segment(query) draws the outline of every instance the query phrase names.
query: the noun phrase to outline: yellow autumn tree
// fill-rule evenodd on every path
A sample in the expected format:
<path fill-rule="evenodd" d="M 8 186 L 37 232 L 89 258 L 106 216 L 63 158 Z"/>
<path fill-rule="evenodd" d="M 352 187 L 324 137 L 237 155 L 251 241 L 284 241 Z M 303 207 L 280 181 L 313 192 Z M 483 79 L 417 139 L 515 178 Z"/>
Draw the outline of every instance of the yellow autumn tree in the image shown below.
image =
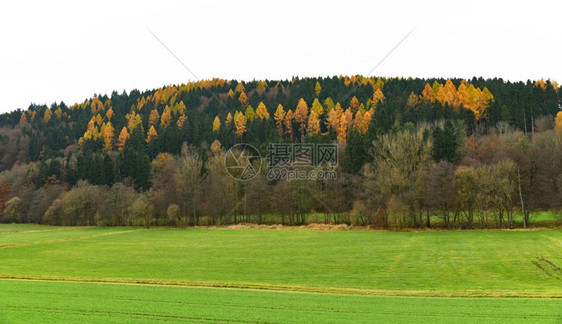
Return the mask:
<path fill-rule="evenodd" d="M 315 85 L 315 86 L 314 90 L 317 97 L 318 97 L 320 93 L 322 90 L 322 88 L 319 82 L 317 81 Z"/>
<path fill-rule="evenodd" d="M 218 116 L 215 116 L 212 127 L 212 131 L 214 132 L 218 132 L 220 129 L 221 124 L 220 120 Z"/>
<path fill-rule="evenodd" d="M 334 109 L 335 104 L 334 103 L 331 97 L 329 97 L 325 99 L 323 104 L 325 112 L 329 112 L 330 110 Z"/>
<path fill-rule="evenodd" d="M 160 122 L 161 121 L 160 125 L 165 129 L 170 125 L 172 118 L 172 116 L 171 111 L 168 105 L 165 106 Z"/>
<path fill-rule="evenodd" d="M 250 105 L 249 104 L 245 111 L 245 119 L 248 121 L 252 122 L 255 120 L 256 116 L 256 114 L 252 106 Z"/>
<path fill-rule="evenodd" d="M 308 121 L 307 130 L 308 134 L 315 135 L 319 133 L 320 129 L 320 121 L 315 111 L 311 111 Z"/>
<path fill-rule="evenodd" d="M 347 132 L 349 135 L 349 133 L 353 127 L 353 113 L 350 108 L 349 108 L 345 110 L 344 113 L 346 117 L 347 125 Z M 341 127 L 341 124 L 340 125 Z"/>
<path fill-rule="evenodd" d="M 341 143 L 345 143 L 347 138 L 347 130 L 348 122 L 346 116 L 346 114 L 342 114 L 340 118 L 339 119 L 339 124 L 336 132 L 337 134 L 337 138 L 340 142 Z"/>
<path fill-rule="evenodd" d="M 95 117 L 95 121 L 97 125 L 101 127 L 101 126 L 103 123 L 103 119 L 100 114 L 97 114 Z"/>
<path fill-rule="evenodd" d="M 234 116 L 235 131 L 238 136 L 242 136 L 246 131 L 246 118 L 242 112 L 237 111 Z"/>
<path fill-rule="evenodd" d="M 487 87 L 484 87 L 480 93 L 480 103 L 478 108 L 480 113 L 480 117 L 482 118 L 486 118 L 487 116 L 487 110 L 494 101 L 495 99 L 493 95 L 489 90 Z"/>
<path fill-rule="evenodd" d="M 435 102 L 437 100 L 438 94 L 442 85 L 436 81 L 435 80 L 431 88 L 430 96 L 430 100 L 431 102 Z"/>
<path fill-rule="evenodd" d="M 445 101 L 448 105 L 453 106 L 454 104 L 457 91 L 455 86 L 451 80 L 447 80 L 443 89 L 443 90 Z"/>
<path fill-rule="evenodd" d="M 240 92 L 240 93 L 245 91 L 245 88 L 242 82 L 239 82 L 235 88 L 235 92 Z"/>
<path fill-rule="evenodd" d="M 268 120 L 270 117 L 270 115 L 264 103 L 262 102 L 260 102 L 256 110 L 256 114 L 259 119 L 262 120 Z"/>
<path fill-rule="evenodd" d="M 113 149 L 114 127 L 112 126 L 111 122 L 107 122 L 102 125 L 101 130 L 101 134 L 103 138 L 104 142 L 103 150 L 107 152 L 113 150 Z"/>
<path fill-rule="evenodd" d="M 304 131 L 307 125 L 308 113 L 308 106 L 306 102 L 303 98 L 300 98 L 295 111 L 294 118 L 297 123 L 299 123 L 299 132 L 303 135 L 304 135 Z"/>
<path fill-rule="evenodd" d="M 476 121 L 480 118 L 477 115 L 477 111 L 478 103 L 480 96 L 479 89 L 474 88 L 474 85 L 470 84 L 467 88 L 465 100 L 463 101 L 463 105 L 466 109 L 470 110 L 474 113 Z"/>
<path fill-rule="evenodd" d="M 264 94 L 268 86 L 266 81 L 259 81 L 256 87 L 256 91 L 260 96 Z"/>
<path fill-rule="evenodd" d="M 286 133 L 290 135 L 290 138 L 293 139 L 293 128 L 292 124 L 294 119 L 294 115 L 291 109 L 289 109 L 286 114 L 285 116 L 284 125 L 285 125 Z"/>
<path fill-rule="evenodd" d="M 324 108 L 317 98 L 315 98 L 312 105 L 311 110 L 312 111 L 314 111 L 318 117 L 322 116 L 324 113 Z"/>
<path fill-rule="evenodd" d="M 130 137 L 126 127 L 123 127 L 118 138 L 117 147 L 120 152 L 122 152 L 126 144 L 126 142 Z"/>
<path fill-rule="evenodd" d="M 420 100 L 419 101 L 419 97 L 413 92 L 411 92 L 408 98 L 407 105 L 411 107 L 414 107 L 418 105 Z"/>
<path fill-rule="evenodd" d="M 228 95 L 230 98 L 234 98 L 235 93 L 234 92 L 232 89 L 229 89 Z"/>
<path fill-rule="evenodd" d="M 60 119 L 62 115 L 62 111 L 60 107 L 57 107 L 57 108 L 54 113 L 54 114 L 58 120 L 59 119 Z"/>
<path fill-rule="evenodd" d="M 158 138 L 158 135 L 156 130 L 153 125 L 152 125 L 149 130 L 147 134 L 146 143 L 150 143 L 154 141 L 154 140 Z"/>
<path fill-rule="evenodd" d="M 183 101 L 180 101 L 178 105 L 177 110 L 180 114 L 185 114 L 186 108 L 186 106 Z"/>
<path fill-rule="evenodd" d="M 379 77 L 374 83 L 373 87 L 374 91 L 376 89 L 378 89 L 382 91 L 382 90 L 384 86 L 384 81 Z"/>
<path fill-rule="evenodd" d="M 280 104 L 279 104 L 274 114 L 274 118 L 276 122 L 276 125 L 279 136 L 283 136 L 284 133 L 283 128 L 284 119 L 286 114 L 282 105 Z"/>
<path fill-rule="evenodd" d="M 131 131 L 135 129 L 136 127 L 142 123 L 142 121 L 140 118 L 140 116 L 134 111 L 132 111 L 128 114 L 126 114 L 127 124 L 127 128 L 131 130 Z"/>
<path fill-rule="evenodd" d="M 47 107 L 44 113 L 43 119 L 45 123 L 49 122 L 50 118 L 51 120 L 52 115 L 52 111 L 48 108 Z"/>

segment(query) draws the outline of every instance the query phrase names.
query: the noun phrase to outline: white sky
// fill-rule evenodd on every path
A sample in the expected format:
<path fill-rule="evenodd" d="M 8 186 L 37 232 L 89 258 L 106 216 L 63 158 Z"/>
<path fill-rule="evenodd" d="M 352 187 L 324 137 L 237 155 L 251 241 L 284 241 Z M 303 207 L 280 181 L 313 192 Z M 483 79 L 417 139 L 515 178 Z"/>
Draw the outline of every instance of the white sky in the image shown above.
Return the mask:
<path fill-rule="evenodd" d="M 150 28 L 199 78 L 252 79 L 285 79 L 294 76 L 321 76 L 366 74 L 412 29 L 417 28 L 373 73 L 378 76 L 429 77 L 502 77 L 513 81 L 542 78 L 562 81 L 562 4 L 558 1 L 347 1 L 205 1 L 189 2 L 93 1 L 86 5 L 79 2 L 13 1 L 3 3 L 0 13 L 0 113 L 26 107 L 32 102 L 40 104 L 64 101 L 69 105 L 100 93 L 136 89 L 143 90 L 196 79 L 145 29 Z"/>

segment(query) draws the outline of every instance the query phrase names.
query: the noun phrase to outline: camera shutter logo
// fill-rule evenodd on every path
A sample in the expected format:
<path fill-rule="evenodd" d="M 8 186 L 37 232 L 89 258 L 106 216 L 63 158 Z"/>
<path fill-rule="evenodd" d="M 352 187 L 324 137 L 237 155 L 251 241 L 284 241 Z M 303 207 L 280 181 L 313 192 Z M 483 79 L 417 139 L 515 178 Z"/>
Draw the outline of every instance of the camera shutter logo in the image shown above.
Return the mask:
<path fill-rule="evenodd" d="M 241 144 L 237 144 L 233 146 L 226 152 L 225 159 L 225 167 L 229 175 L 238 180 L 246 181 L 252 179 L 260 172 L 262 164 L 262 158 L 258 150 L 252 145 L 243 143 Z"/>

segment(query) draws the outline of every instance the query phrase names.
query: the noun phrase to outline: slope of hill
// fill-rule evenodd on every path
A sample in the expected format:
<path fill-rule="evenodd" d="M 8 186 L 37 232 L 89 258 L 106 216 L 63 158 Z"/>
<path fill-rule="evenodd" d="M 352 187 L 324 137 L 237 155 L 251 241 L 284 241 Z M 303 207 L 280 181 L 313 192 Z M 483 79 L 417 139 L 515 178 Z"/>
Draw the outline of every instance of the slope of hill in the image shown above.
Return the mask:
<path fill-rule="evenodd" d="M 18 110 L 0 116 L 0 181 L 4 194 L 0 198 L 0 212 L 7 208 L 7 202 L 14 198 L 20 199 L 13 217 L 4 215 L 4 220 L 61 223 L 45 216 L 56 200 L 62 204 L 70 189 L 89 191 L 83 180 L 94 186 L 123 186 L 115 190 L 136 189 L 136 194 L 150 191 L 144 203 L 154 206 L 157 223 L 184 221 L 196 225 L 199 215 L 225 215 L 252 185 L 243 185 L 233 194 L 222 192 L 218 197 L 231 197 L 224 206 L 208 206 L 202 193 L 210 192 L 213 175 L 225 183 L 232 181 L 222 173 L 219 155 L 236 143 L 250 143 L 265 154 L 268 143 L 337 143 L 340 149 L 339 177 L 332 192 L 321 186 L 322 195 L 333 194 L 344 201 L 330 212 L 337 214 L 359 208 L 400 210 L 411 205 L 415 212 L 407 212 L 409 221 L 391 221 L 405 225 L 430 225 L 430 221 L 422 219 L 423 210 L 467 210 L 470 215 L 467 226 L 473 226 L 475 206 L 462 206 L 458 194 L 437 206 L 429 206 L 428 196 L 424 208 L 417 207 L 424 198 L 402 185 L 387 182 L 390 192 L 371 193 L 379 198 L 357 205 L 367 181 L 375 181 L 379 189 L 386 180 L 374 175 L 384 167 L 379 160 L 387 153 L 386 159 L 405 160 L 394 152 L 384 152 L 384 142 L 399 147 L 401 135 L 419 148 L 419 166 L 425 170 L 423 174 L 407 174 L 408 167 L 387 165 L 402 171 L 407 181 L 430 180 L 431 172 L 444 172 L 450 186 L 459 166 L 470 166 L 474 172 L 491 173 L 481 179 L 490 178 L 495 171 L 478 170 L 476 163 L 494 164 L 507 158 L 514 163 L 503 166 L 509 170 L 509 203 L 495 202 L 477 207 L 485 211 L 502 204 L 498 224 L 503 224 L 504 212 L 509 220 L 515 202 L 514 171 L 523 182 L 521 193 L 533 209 L 559 208 L 560 181 L 557 176 L 558 164 L 536 166 L 538 156 L 559 162 L 559 139 L 550 151 L 544 144 L 558 137 L 552 132 L 562 93 L 556 82 L 542 80 L 512 83 L 498 79 L 481 79 L 464 80 L 380 78 L 356 76 L 326 78 L 295 78 L 291 80 L 242 82 L 217 79 L 168 86 L 144 92 L 136 91 L 100 95 L 70 106 L 62 102 L 50 105 L 31 105 L 26 111 Z M 285 212 L 295 216 L 323 209 L 309 197 L 306 202 Z M 242 210 L 237 205 L 235 214 L 261 215 L 270 212 L 283 212 L 272 202 L 258 210 Z M 285 182 L 264 181 L 251 190 L 267 188 L 290 191 Z M 83 220 L 74 220 L 69 223 L 94 223 L 99 210 L 95 209 Z M 165 199 L 158 195 L 174 185 L 175 198 Z M 36 215 L 21 216 L 23 207 L 32 205 Z M 178 183 L 183 181 L 198 184 L 181 189 Z M 192 204 L 182 203 L 180 197 L 193 197 Z M 364 223 L 374 223 L 375 216 L 371 214 Z M 492 221 L 482 215 L 481 226 Z M 364 175 L 361 182 L 354 177 L 358 174 Z M 108 221 L 108 224 L 119 224 L 123 221 Z M 538 151 L 529 156 L 527 149 Z M 448 215 L 443 222 L 449 224 Z"/>

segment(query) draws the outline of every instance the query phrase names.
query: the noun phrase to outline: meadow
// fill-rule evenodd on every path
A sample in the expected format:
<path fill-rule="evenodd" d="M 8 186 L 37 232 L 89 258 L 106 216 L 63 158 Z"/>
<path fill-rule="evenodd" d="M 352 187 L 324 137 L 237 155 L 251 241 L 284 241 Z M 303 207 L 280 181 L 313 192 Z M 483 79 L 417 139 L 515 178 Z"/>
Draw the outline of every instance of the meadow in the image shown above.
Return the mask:
<path fill-rule="evenodd" d="M 366 322 L 379 321 L 402 322 L 496 322 L 515 321 L 556 322 L 562 320 L 562 229 L 391 232 L 364 230 L 323 230 L 301 229 L 194 228 L 190 229 L 113 227 L 65 227 L 0 224 L 0 322 L 14 323 L 35 322 L 150 322 L 154 321 L 301 322 Z"/>

